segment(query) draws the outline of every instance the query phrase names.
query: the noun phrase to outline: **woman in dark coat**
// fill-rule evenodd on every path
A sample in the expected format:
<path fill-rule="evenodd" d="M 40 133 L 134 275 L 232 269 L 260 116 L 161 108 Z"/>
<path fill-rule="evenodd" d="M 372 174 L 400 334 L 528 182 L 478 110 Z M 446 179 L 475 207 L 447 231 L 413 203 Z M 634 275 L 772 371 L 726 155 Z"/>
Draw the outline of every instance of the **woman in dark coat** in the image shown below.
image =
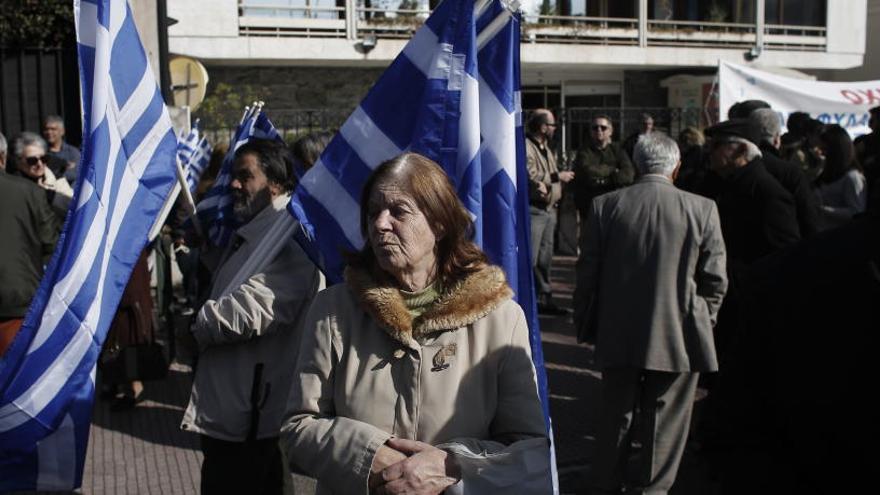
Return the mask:
<path fill-rule="evenodd" d="M 145 248 L 134 266 L 128 283 L 124 291 L 105 342 L 101 362 L 105 367 L 112 363 L 116 364 L 121 359 L 125 348 L 149 342 L 154 339 L 153 328 L 153 305 L 150 286 L 150 275 L 147 262 L 149 248 Z M 143 385 L 139 376 L 129 376 L 125 374 L 114 373 L 114 377 L 105 372 L 102 376 L 106 394 L 116 392 L 112 406 L 114 410 L 131 409 L 142 399 Z M 119 366 L 124 370 L 125 366 Z"/>

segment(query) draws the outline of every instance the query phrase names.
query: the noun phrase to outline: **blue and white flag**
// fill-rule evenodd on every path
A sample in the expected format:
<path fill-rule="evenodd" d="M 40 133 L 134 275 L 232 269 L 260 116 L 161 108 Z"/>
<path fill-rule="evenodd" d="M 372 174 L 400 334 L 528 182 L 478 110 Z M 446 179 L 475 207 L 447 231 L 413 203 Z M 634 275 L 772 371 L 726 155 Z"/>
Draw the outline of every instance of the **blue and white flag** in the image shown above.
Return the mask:
<path fill-rule="evenodd" d="M 178 145 L 178 159 L 184 171 L 188 187 L 190 192 L 194 193 L 201 176 L 208 164 L 211 156 L 212 148 L 206 137 L 200 137 L 199 122 L 197 120 L 187 136 L 180 138 Z"/>
<path fill-rule="evenodd" d="M 324 151 L 317 163 L 304 175 L 288 208 L 305 229 L 297 238 L 308 253 L 322 267 L 329 283 L 341 282 L 343 266 L 342 250 L 355 251 L 364 245 L 360 230 L 359 195 L 368 176 L 379 164 L 406 151 L 414 151 L 433 159 L 445 169 L 475 221 L 475 239 L 493 262 L 503 268 L 529 323 L 532 351 L 547 423 L 550 427 L 545 371 L 536 309 L 530 250 L 527 175 L 520 103 L 519 18 L 500 0 L 449 0 L 443 1 L 390 65 Z"/>
<path fill-rule="evenodd" d="M 15 490 L 70 490 L 81 486 L 93 401 L 96 361 L 132 269 L 147 241 L 147 234 L 177 179 L 175 160 L 177 140 L 126 0 L 79 1 L 74 2 L 81 81 L 84 137 L 78 182 L 64 230 L 20 331 L 0 363 L 0 492 Z"/>
<path fill-rule="evenodd" d="M 182 131 L 178 140 L 177 155 L 181 164 L 185 164 L 196 150 L 200 139 L 199 121 L 197 119 L 188 134 L 184 135 Z"/>
<path fill-rule="evenodd" d="M 244 116 L 235 133 L 212 188 L 208 190 L 204 198 L 197 206 L 198 216 L 202 226 L 207 229 L 207 235 L 212 244 L 217 247 L 224 247 L 237 226 L 233 212 L 233 200 L 231 192 L 232 173 L 235 151 L 245 144 L 252 138 L 283 141 L 282 137 L 262 110 L 262 104 L 257 104 L 245 110 Z"/>

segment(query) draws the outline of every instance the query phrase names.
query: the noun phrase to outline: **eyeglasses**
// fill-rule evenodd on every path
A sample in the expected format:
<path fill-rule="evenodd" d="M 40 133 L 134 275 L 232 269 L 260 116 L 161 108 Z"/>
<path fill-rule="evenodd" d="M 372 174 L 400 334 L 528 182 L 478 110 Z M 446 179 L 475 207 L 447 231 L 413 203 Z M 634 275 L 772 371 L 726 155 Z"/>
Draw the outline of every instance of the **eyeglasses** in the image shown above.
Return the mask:
<path fill-rule="evenodd" d="M 592 127 L 591 125 L 591 130 L 596 131 L 603 131 L 603 132 L 609 129 L 609 127 L 604 125 L 593 125 Z"/>
<path fill-rule="evenodd" d="M 44 164 L 48 164 L 48 158 L 45 154 L 40 156 L 35 156 L 25 157 L 25 161 L 28 166 L 34 166 L 38 164 L 38 162 L 42 162 Z"/>

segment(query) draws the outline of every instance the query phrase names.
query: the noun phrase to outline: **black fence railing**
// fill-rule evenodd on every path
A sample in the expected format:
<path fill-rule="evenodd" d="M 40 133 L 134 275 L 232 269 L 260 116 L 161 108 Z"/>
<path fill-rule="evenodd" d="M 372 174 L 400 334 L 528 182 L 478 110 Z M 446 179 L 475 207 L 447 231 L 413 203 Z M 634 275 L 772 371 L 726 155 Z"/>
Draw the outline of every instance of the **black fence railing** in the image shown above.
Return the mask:
<path fill-rule="evenodd" d="M 665 132 L 674 138 L 685 128 L 691 126 L 701 128 L 707 126 L 704 111 L 700 108 L 638 107 L 611 107 L 603 108 L 599 107 L 579 108 L 573 107 L 555 111 L 561 125 L 565 127 L 566 139 L 565 150 L 575 150 L 587 145 L 589 138 L 589 125 L 595 117 L 602 115 L 609 117 L 614 128 L 613 140 L 622 141 L 632 134 L 639 131 L 643 114 L 649 114 L 653 118 L 655 129 Z"/>
<path fill-rule="evenodd" d="M 12 139 L 22 131 L 40 132 L 41 122 L 46 115 L 54 114 L 64 116 L 66 131 L 66 140 L 76 145 L 80 144 L 82 134 L 79 89 L 79 75 L 75 50 L 71 48 L 34 49 L 26 48 L 18 48 L 12 49 L 0 47 L 0 130 L 8 139 Z"/>
<path fill-rule="evenodd" d="M 301 136 L 312 132 L 325 131 L 337 131 L 350 114 L 352 110 L 326 109 L 273 109 L 267 106 L 266 113 L 286 142 L 292 142 Z M 226 118 L 213 118 L 197 114 L 194 116 L 200 118 L 200 125 L 204 133 L 212 143 L 227 143 L 231 140 L 238 122 Z"/>
<path fill-rule="evenodd" d="M 575 150 L 587 144 L 589 137 L 589 126 L 594 116 L 605 115 L 610 117 L 614 128 L 614 141 L 622 141 L 639 130 L 643 114 L 650 114 L 654 120 L 655 128 L 668 134 L 674 138 L 685 128 L 691 126 L 699 128 L 706 127 L 706 116 L 701 108 L 634 107 L 573 107 L 562 109 L 553 109 L 561 126 L 557 131 L 556 140 L 561 142 L 563 126 L 565 134 L 565 147 L 567 151 Z M 329 109 L 274 109 L 266 107 L 266 112 L 284 139 L 289 143 L 307 133 L 319 131 L 337 131 L 350 114 L 351 110 Z M 211 118 L 195 114 L 200 118 L 203 131 L 213 143 L 228 143 L 234 133 L 237 122 L 229 118 Z"/>

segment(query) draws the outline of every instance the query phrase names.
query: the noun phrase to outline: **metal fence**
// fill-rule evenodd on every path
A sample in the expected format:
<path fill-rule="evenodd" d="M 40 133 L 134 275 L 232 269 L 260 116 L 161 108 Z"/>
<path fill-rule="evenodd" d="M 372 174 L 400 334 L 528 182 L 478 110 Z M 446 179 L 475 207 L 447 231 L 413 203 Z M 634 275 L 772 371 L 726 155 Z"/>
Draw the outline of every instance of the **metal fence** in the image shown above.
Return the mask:
<path fill-rule="evenodd" d="M 562 109 L 553 109 L 562 130 L 557 132 L 557 139 L 560 149 L 564 146 L 565 151 L 575 150 L 586 145 L 589 139 L 589 126 L 594 116 L 605 115 L 611 118 L 614 129 L 614 140 L 622 141 L 629 135 L 638 131 L 642 120 L 641 114 L 648 113 L 653 117 L 656 129 L 665 132 L 674 138 L 686 127 L 691 126 L 702 128 L 707 125 L 703 111 L 697 108 L 634 107 L 574 107 Z M 350 110 L 332 109 L 277 109 L 267 108 L 266 112 L 288 144 L 306 133 L 321 131 L 337 131 L 350 114 Z M 233 122 L 206 120 L 203 116 L 201 123 L 203 131 L 213 143 L 229 143 L 236 127 Z"/>
<path fill-rule="evenodd" d="M 266 113 L 286 142 L 290 143 L 307 133 L 322 131 L 336 131 L 344 122 L 351 112 L 350 110 L 330 109 L 280 109 L 266 108 Z M 232 138 L 237 124 L 228 120 L 213 120 L 204 116 L 200 116 L 197 112 L 194 116 L 200 118 L 200 125 L 204 133 L 212 143 L 228 143 Z"/>
<path fill-rule="evenodd" d="M 589 126 L 593 118 L 602 115 L 610 117 L 614 130 L 613 140 L 618 141 L 623 141 L 630 135 L 639 131 L 642 120 L 642 114 L 650 114 L 654 121 L 655 129 L 665 132 L 675 139 L 684 128 L 691 126 L 701 128 L 707 125 L 706 118 L 701 108 L 636 107 L 605 107 L 576 108 L 557 109 L 555 113 L 564 129 L 565 135 L 556 137 L 564 142 L 564 151 L 576 150 L 587 145 L 589 141 Z"/>
<path fill-rule="evenodd" d="M 66 140 L 78 146 L 82 136 L 80 113 L 79 78 L 76 53 L 74 49 L 55 48 L 51 49 L 11 49 L 0 47 L 0 131 L 9 139 L 13 138 L 22 131 L 40 132 L 42 117 L 51 114 L 64 116 L 66 131 Z"/>

